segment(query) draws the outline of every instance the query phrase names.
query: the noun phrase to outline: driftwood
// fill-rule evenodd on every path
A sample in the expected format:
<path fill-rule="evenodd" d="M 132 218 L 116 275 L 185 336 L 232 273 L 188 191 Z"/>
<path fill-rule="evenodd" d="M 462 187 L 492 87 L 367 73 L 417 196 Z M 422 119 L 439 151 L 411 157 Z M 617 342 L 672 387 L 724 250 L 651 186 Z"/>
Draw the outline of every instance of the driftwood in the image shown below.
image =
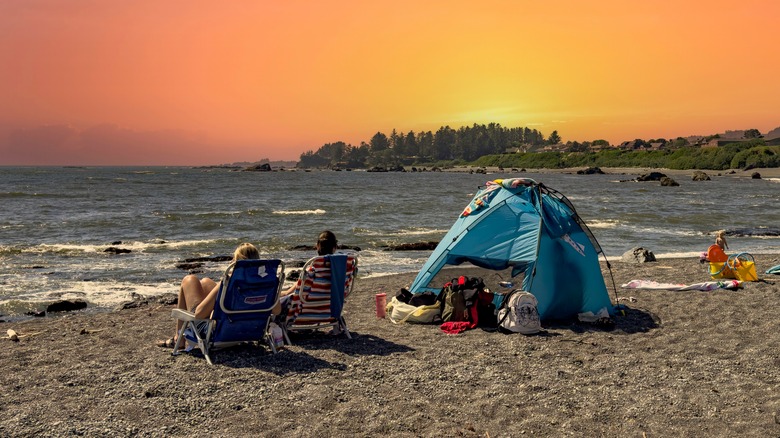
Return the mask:
<path fill-rule="evenodd" d="M 3 338 L 5 339 L 9 339 L 12 341 L 17 342 L 22 338 L 34 336 L 45 332 L 42 331 L 40 332 L 31 333 L 20 335 L 12 329 L 8 329 L 7 332 L 7 336 Z"/>

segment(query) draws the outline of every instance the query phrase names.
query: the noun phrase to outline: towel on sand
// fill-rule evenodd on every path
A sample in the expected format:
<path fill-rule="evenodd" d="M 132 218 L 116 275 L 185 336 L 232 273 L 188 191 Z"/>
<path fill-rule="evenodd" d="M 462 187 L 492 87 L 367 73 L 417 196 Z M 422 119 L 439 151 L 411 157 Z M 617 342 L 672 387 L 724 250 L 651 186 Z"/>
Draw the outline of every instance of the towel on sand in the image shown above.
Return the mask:
<path fill-rule="evenodd" d="M 742 282 L 737 280 L 730 280 L 712 281 L 688 285 L 671 283 L 664 283 L 648 280 L 633 280 L 620 286 L 623 288 L 634 289 L 668 290 L 677 291 L 697 290 L 708 291 L 719 289 L 730 289 L 732 290 L 740 288 Z"/>

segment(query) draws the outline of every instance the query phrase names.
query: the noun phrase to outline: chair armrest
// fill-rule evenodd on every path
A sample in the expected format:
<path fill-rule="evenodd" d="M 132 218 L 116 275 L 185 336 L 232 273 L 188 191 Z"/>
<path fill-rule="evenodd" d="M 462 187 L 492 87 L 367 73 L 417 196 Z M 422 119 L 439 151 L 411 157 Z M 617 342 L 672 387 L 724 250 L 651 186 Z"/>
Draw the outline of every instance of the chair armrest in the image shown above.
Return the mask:
<path fill-rule="evenodd" d="M 186 321 L 194 321 L 198 320 L 194 313 L 181 309 L 176 308 L 172 310 L 171 316 L 177 320 Z"/>

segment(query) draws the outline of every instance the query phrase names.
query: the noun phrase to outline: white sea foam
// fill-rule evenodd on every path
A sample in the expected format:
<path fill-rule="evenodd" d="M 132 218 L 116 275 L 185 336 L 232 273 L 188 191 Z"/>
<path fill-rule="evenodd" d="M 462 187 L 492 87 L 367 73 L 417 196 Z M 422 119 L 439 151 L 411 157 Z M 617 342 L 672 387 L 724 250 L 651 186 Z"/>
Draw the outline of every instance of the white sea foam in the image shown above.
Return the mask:
<path fill-rule="evenodd" d="M 272 211 L 273 214 L 282 215 L 318 215 L 325 214 L 327 211 L 320 209 L 316 209 L 314 210 L 276 210 Z"/>
<path fill-rule="evenodd" d="M 586 224 L 588 228 L 595 229 L 605 229 L 614 228 L 619 225 L 619 221 L 613 220 L 607 220 L 603 221 L 587 221 Z"/>
<path fill-rule="evenodd" d="M 116 247 L 130 250 L 136 252 L 142 252 L 147 249 L 166 248 L 181 248 L 193 246 L 201 246 L 219 241 L 216 239 L 202 239 L 200 240 L 168 241 L 159 240 L 150 242 L 126 241 L 115 244 L 69 244 L 65 243 L 59 244 L 41 244 L 26 250 L 26 252 L 81 252 L 86 253 L 103 252 L 110 247 Z"/>
<path fill-rule="evenodd" d="M 45 303 L 62 300 L 85 300 L 93 306 L 104 307 L 113 307 L 119 304 L 131 300 L 133 292 L 146 297 L 152 297 L 161 295 L 165 293 L 176 293 L 177 285 L 173 283 L 165 283 L 143 284 L 127 282 L 107 281 L 59 281 L 55 284 L 42 284 L 35 288 L 35 292 L 20 292 L 13 295 L 13 301 L 17 301 L 37 303 Z M 8 303 L 12 300 L 0 300 L 0 306 Z"/>
<path fill-rule="evenodd" d="M 352 231 L 357 235 L 366 236 L 415 236 L 437 234 L 444 234 L 449 230 L 443 229 L 434 229 L 418 227 L 411 227 L 409 228 L 394 230 L 378 230 L 362 228 L 356 228 Z"/>

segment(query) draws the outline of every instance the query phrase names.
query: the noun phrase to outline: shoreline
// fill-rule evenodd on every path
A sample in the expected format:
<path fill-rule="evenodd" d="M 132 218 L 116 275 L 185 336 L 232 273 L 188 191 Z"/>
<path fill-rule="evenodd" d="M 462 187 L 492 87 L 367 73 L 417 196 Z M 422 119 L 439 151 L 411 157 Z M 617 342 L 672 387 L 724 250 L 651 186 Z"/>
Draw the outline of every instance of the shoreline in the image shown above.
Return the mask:
<path fill-rule="evenodd" d="M 757 172 L 761 175 L 762 179 L 771 178 L 780 178 L 780 168 L 757 168 L 748 170 L 734 169 L 721 170 L 693 169 L 682 170 L 662 168 L 644 167 L 599 167 L 605 174 L 612 175 L 640 175 L 651 172 L 660 172 L 672 176 L 691 176 L 693 172 L 700 171 L 705 173 L 711 177 L 751 178 L 753 173 Z M 526 173 L 536 173 L 540 174 L 553 173 L 576 174 L 577 171 L 586 169 L 589 167 L 574 167 L 570 168 L 555 169 L 539 168 L 526 168 L 524 172 L 516 172 L 520 175 Z M 477 166 L 464 165 L 442 170 L 444 172 L 471 172 L 481 167 Z M 489 174 L 502 173 L 511 173 L 505 167 L 503 172 L 496 166 L 483 167 Z M 581 175 L 585 177 L 590 175 Z"/>

